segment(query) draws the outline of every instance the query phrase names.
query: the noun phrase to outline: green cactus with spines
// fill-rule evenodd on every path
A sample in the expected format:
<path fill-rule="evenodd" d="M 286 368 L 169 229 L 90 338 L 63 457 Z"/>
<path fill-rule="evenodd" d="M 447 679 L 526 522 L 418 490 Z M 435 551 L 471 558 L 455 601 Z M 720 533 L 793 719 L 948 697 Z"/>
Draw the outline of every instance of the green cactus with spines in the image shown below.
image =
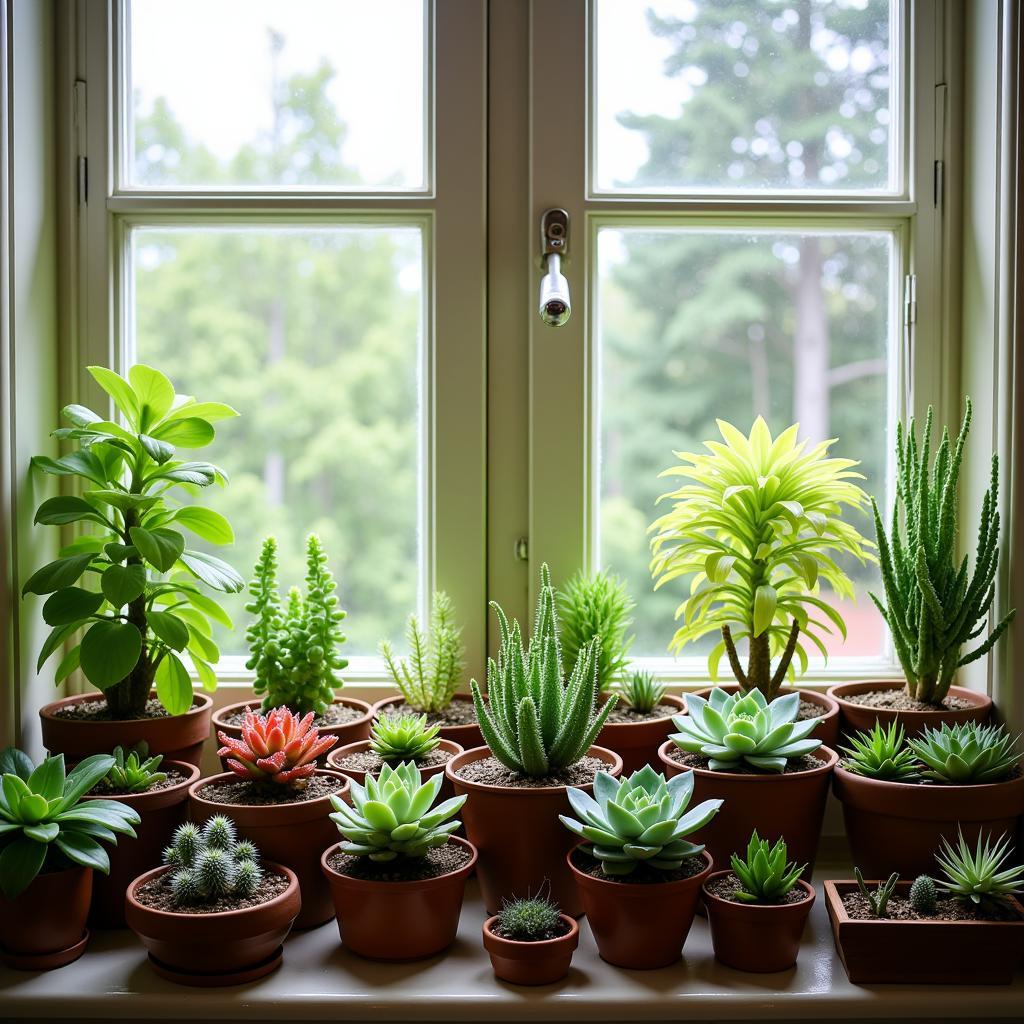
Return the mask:
<path fill-rule="evenodd" d="M 551 937 L 557 930 L 561 921 L 560 906 L 547 896 L 540 894 L 538 896 L 521 898 L 504 901 L 497 923 L 503 937 L 515 941 L 541 941 Z"/>
<path fill-rule="evenodd" d="M 912 909 L 919 914 L 928 914 L 933 913 L 936 907 L 937 897 L 935 882 L 930 876 L 923 874 L 918 876 L 912 884 L 909 894 L 909 899 Z"/>
<path fill-rule="evenodd" d="M 257 848 L 247 840 L 238 841 L 234 822 L 223 816 L 214 816 L 201 827 L 187 822 L 174 831 L 170 845 L 164 850 L 163 862 L 172 869 L 169 881 L 173 901 L 176 906 L 185 908 L 215 901 L 220 898 L 242 899 L 251 896 L 258 888 L 263 876 Z"/>

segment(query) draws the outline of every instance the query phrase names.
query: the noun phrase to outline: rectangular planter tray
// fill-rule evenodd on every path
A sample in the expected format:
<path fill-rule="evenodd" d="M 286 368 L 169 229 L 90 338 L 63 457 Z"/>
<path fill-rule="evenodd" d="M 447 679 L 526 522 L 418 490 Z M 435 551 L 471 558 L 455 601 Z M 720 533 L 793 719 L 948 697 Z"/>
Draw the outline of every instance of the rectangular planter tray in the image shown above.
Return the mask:
<path fill-rule="evenodd" d="M 932 921 L 854 920 L 848 916 L 842 903 L 842 896 L 859 890 L 855 880 L 825 880 L 825 899 L 837 952 L 851 982 L 855 984 L 1009 984 L 1024 961 L 1024 918 L 1017 921 Z M 899 882 L 896 891 L 905 897 L 909 892 L 911 882 Z M 1018 901 L 1010 899 L 1017 912 L 1024 914 L 1024 909 Z"/>

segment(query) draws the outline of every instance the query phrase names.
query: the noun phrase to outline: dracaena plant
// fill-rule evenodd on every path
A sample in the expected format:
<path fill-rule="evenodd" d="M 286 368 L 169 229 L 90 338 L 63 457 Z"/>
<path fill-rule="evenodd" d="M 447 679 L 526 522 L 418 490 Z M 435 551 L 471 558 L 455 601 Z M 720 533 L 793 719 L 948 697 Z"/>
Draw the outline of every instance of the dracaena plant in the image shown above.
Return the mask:
<path fill-rule="evenodd" d="M 956 784 L 972 784 L 994 782 L 1006 778 L 1020 762 L 1019 737 L 1015 737 L 1002 725 L 984 725 L 974 721 L 952 725 L 942 723 L 939 728 L 925 728 L 921 736 L 908 740 L 909 751 L 923 764 L 921 775 L 936 782 Z"/>
<path fill-rule="evenodd" d="M 730 866 L 741 887 L 734 892 L 734 898 L 742 902 L 777 903 L 793 889 L 807 865 L 799 866 L 787 860 L 787 845 L 781 837 L 773 845 L 761 838 L 755 828 L 749 841 L 745 857 L 741 857 L 735 853 L 731 855 Z"/>
<path fill-rule="evenodd" d="M 971 641 L 981 638 L 989 625 L 999 559 L 998 458 L 992 455 L 989 486 L 983 495 L 973 572 L 969 567 L 969 556 L 957 559 L 958 505 L 958 479 L 973 413 L 969 398 L 955 445 L 945 427 L 933 461 L 930 450 L 933 414 L 930 406 L 920 444 L 913 419 L 906 431 L 897 423 L 897 485 L 890 530 L 886 530 L 876 503 L 872 501 L 885 601 L 871 595 L 888 625 L 911 697 L 926 703 L 942 704 L 958 669 L 986 655 L 1005 632 L 1014 615 L 1014 609 L 993 626 L 973 650 L 964 652 Z"/>
<path fill-rule="evenodd" d="M 46 596 L 41 615 L 52 630 L 40 650 L 37 668 L 66 644 L 70 644 L 57 670 L 57 683 L 79 667 L 88 681 L 104 692 L 110 710 L 116 718 L 141 717 L 154 683 L 159 700 L 172 715 L 187 711 L 193 700 L 189 673 L 179 655 L 186 651 L 205 689 L 214 690 L 219 652 L 211 637 L 210 619 L 230 627 L 230 617 L 201 588 L 228 593 L 240 591 L 244 581 L 221 559 L 187 547 L 185 530 L 211 544 L 232 544 L 233 532 L 225 517 L 211 509 L 183 502 L 204 487 L 228 482 L 223 470 L 208 462 L 182 460 L 176 453 L 206 447 L 215 439 L 215 421 L 238 415 L 230 406 L 176 394 L 168 378 L 150 366 L 134 365 L 126 379 L 104 367 L 89 367 L 91 375 L 113 400 L 120 423 L 79 405 L 66 406 L 62 415 L 73 425 L 54 431 L 54 437 L 74 443 L 75 449 L 59 458 L 35 457 L 32 464 L 49 475 L 77 478 L 82 492 L 46 499 L 36 511 L 35 523 L 54 526 L 80 524 L 88 531 L 62 550 L 59 558 L 36 571 L 25 584 L 22 592 Z"/>
<path fill-rule="evenodd" d="M 218 756 L 225 758 L 228 768 L 236 774 L 259 785 L 296 785 L 316 772 L 318 758 L 337 742 L 337 736 L 320 736 L 313 724 L 314 716 L 312 711 L 300 718 L 285 707 L 274 709 L 265 715 L 247 709 L 239 739 L 220 731 L 218 735 L 223 746 L 218 750 Z"/>
<path fill-rule="evenodd" d="M 775 439 L 759 416 L 747 437 L 728 422 L 717 421 L 724 442 L 706 441 L 707 454 L 676 453 L 680 462 L 660 475 L 681 477 L 687 482 L 658 500 L 672 500 L 672 509 L 652 523 L 652 570 L 656 589 L 679 579 L 689 582 L 689 595 L 675 612 L 682 621 L 669 646 L 674 653 L 712 632 L 722 636 L 709 655 L 710 675 L 715 679 L 724 654 L 742 690 L 755 688 L 771 699 L 788 675 L 807 669 L 806 640 L 827 657 L 821 634 L 846 633 L 844 620 L 822 595 L 823 584 L 839 598 L 853 598 L 853 584 L 836 560 L 847 555 L 862 563 L 871 558 L 870 543 L 841 518 L 844 511 L 866 509 L 868 497 L 855 481 L 862 479 L 853 460 L 829 457 L 830 440 L 811 446 L 798 439 L 799 424 L 791 426 Z M 744 669 L 737 646 L 742 640 L 748 644 L 747 664 Z"/>
<path fill-rule="evenodd" d="M 426 715 L 405 715 L 401 716 L 385 714 L 377 718 L 371 727 L 370 744 L 373 751 L 385 762 L 417 761 L 435 749 L 439 745 L 438 735 L 441 725 L 428 726 Z"/>

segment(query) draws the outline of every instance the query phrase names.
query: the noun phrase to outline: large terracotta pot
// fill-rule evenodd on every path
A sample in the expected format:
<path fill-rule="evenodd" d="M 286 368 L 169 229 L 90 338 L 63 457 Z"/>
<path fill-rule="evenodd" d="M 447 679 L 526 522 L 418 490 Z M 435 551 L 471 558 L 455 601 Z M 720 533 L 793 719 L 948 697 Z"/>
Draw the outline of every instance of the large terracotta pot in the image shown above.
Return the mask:
<path fill-rule="evenodd" d="M 499 936 L 493 930 L 498 921 L 497 915 L 489 917 L 484 923 L 482 931 L 484 948 L 488 953 L 495 975 L 501 980 L 515 984 L 534 986 L 552 984 L 562 979 L 569 971 L 573 954 L 578 946 L 579 936 L 579 926 L 574 919 L 562 913 L 561 919 L 567 930 L 565 934 L 552 939 L 536 941 L 516 941 Z"/>
<path fill-rule="evenodd" d="M 365 771 L 341 766 L 347 756 L 369 750 L 370 740 L 362 740 L 330 751 L 327 757 L 327 765 L 331 770 L 363 785 L 367 775 Z M 454 795 L 451 783 L 444 774 L 446 762 L 441 762 L 434 765 L 420 769 L 421 778 L 424 782 L 435 775 L 441 774 L 443 778 L 438 800 L 446 799 Z M 450 740 L 439 740 L 438 747 L 454 757 L 463 752 L 463 748 Z"/>
<path fill-rule="evenodd" d="M 330 889 L 342 944 L 353 952 L 368 958 L 391 961 L 415 960 L 432 956 L 446 949 L 455 941 L 467 880 L 477 860 L 477 853 L 471 843 L 453 836 L 448 841 L 469 851 L 472 858 L 456 870 L 434 878 L 414 881 L 380 881 L 354 878 L 340 873 L 330 866 L 329 859 L 340 850 L 340 844 L 333 845 L 322 853 L 321 867 Z"/>
<path fill-rule="evenodd" d="M 815 889 L 804 880 L 798 880 L 797 885 L 805 896 L 800 902 L 773 904 L 741 903 L 719 897 L 708 889 L 713 882 L 730 875 L 732 871 L 718 871 L 709 876 L 703 887 L 702 894 L 710 927 L 715 958 L 724 964 L 739 970 L 755 973 L 769 973 L 787 970 L 795 966 L 805 925 L 815 900 Z"/>
<path fill-rule="evenodd" d="M 1005 832 L 1015 837 L 1024 809 L 1024 774 L 1005 781 L 972 785 L 914 784 L 864 778 L 837 765 L 833 780 L 834 792 L 843 805 L 844 821 L 853 861 L 866 877 L 887 877 L 894 870 L 904 877 L 934 872 L 934 857 L 943 836 L 954 843 L 960 829 L 972 849 L 981 833 L 998 836 Z"/>
<path fill-rule="evenodd" d="M 477 723 L 462 725 L 442 725 L 438 734 L 441 738 L 449 740 L 458 744 L 464 749 L 470 749 L 484 745 L 484 739 Z M 373 716 L 375 717 L 383 713 L 388 713 L 391 707 L 402 704 L 405 699 L 399 695 L 381 699 L 373 705 Z M 468 694 L 455 694 L 452 700 L 472 703 L 472 696 Z"/>
<path fill-rule="evenodd" d="M 464 780 L 457 774 L 460 767 L 492 756 L 489 748 L 482 747 L 466 751 L 447 763 L 446 772 L 456 794 L 468 797 L 461 814 L 468 838 L 479 851 L 477 874 L 484 902 L 489 914 L 497 914 L 505 900 L 536 894 L 546 879 L 550 884 L 550 897 L 570 916 L 577 917 L 583 912 L 582 903 L 565 858 L 578 839 L 559 821 L 558 815 L 571 813 L 565 786 L 523 788 L 492 786 Z M 621 774 L 622 761 L 614 752 L 595 746 L 586 753 L 608 765 L 607 772 L 616 777 Z M 578 788 L 592 794 L 592 783 Z"/>
<path fill-rule="evenodd" d="M 706 799 L 723 798 L 723 806 L 709 824 L 690 837 L 693 841 L 704 843 L 717 863 L 728 864 L 732 854 L 745 851 L 754 828 L 761 837 L 771 842 L 783 837 L 787 844 L 789 859 L 798 864 L 807 863 L 803 878 L 810 878 L 817 852 L 831 773 L 838 759 L 837 754 L 823 745 L 811 756 L 827 760 L 825 764 L 809 771 L 793 773 L 747 774 L 686 767 L 668 756 L 674 745 L 670 739 L 660 748 L 659 755 L 668 778 L 689 770 L 694 773 L 693 807 Z"/>
<path fill-rule="evenodd" d="M 24 970 L 48 970 L 60 967 L 77 960 L 85 950 L 89 938 L 86 923 L 91 897 L 92 869 L 76 866 L 65 870 L 40 873 L 14 900 L 9 900 L 0 890 L 0 961 L 12 968 Z"/>
<path fill-rule="evenodd" d="M 292 927 L 300 906 L 299 886 L 294 873 L 284 866 L 263 860 L 263 870 L 284 876 L 289 884 L 283 893 L 257 906 L 215 913 L 172 912 L 149 908 L 138 901 L 135 894 L 142 885 L 169 870 L 166 866 L 152 869 L 133 881 L 126 893 L 126 920 L 149 952 L 150 962 L 162 977 L 182 984 L 209 987 L 239 984 L 267 975 L 281 963 L 282 944 Z"/>
<path fill-rule="evenodd" d="M 903 726 L 908 737 L 920 736 L 925 727 L 937 728 L 944 723 L 952 725 L 969 721 L 986 723 L 991 715 L 992 701 L 987 695 L 959 686 L 951 686 L 948 694 L 969 702 L 971 706 L 960 709 L 939 709 L 924 711 L 903 711 L 871 707 L 848 700 L 848 696 L 881 690 L 901 690 L 907 684 L 902 680 L 841 683 L 833 686 L 826 692 L 839 704 L 842 729 L 848 735 L 858 731 L 870 731 L 877 720 L 887 727 L 894 719 Z"/>
<path fill-rule="evenodd" d="M 125 893 L 130 882 L 144 872 L 160 864 L 162 850 L 167 846 L 172 832 L 185 821 L 190 785 L 199 778 L 200 771 L 195 765 L 164 760 L 161 765 L 161 771 L 173 768 L 186 777 L 175 786 L 150 792 L 109 796 L 98 794 L 83 798 L 115 800 L 133 808 L 141 817 L 140 823 L 134 826 L 137 838 L 119 836 L 117 845 L 109 847 L 110 875 L 94 872 L 92 903 L 89 918 L 90 924 L 99 928 L 124 928 Z"/>
<path fill-rule="evenodd" d="M 825 746 L 836 749 L 840 732 L 840 710 L 838 702 L 826 693 L 784 686 L 779 689 L 779 697 L 797 691 L 802 700 L 822 708 L 824 713 L 817 720 L 818 724 L 811 736 L 821 741 Z M 725 684 L 716 688 L 723 689 L 729 693 L 736 693 L 739 689 L 738 684 Z M 697 692 L 697 695 L 707 699 L 714 688 L 706 688 Z"/>
<path fill-rule="evenodd" d="M 191 710 L 181 715 L 142 719 L 93 721 L 62 717 L 56 714 L 60 708 L 101 699 L 101 695 L 87 694 L 69 697 L 45 705 L 40 711 L 43 744 L 51 754 L 63 753 L 70 765 L 96 753 L 109 753 L 118 745 L 129 748 L 146 743 L 150 754 L 160 754 L 167 759 L 199 766 L 204 743 L 210 734 L 212 700 L 207 694 L 195 693 Z"/>
<path fill-rule="evenodd" d="M 189 816 L 199 824 L 216 815 L 226 815 L 235 822 L 239 835 L 254 842 L 263 857 L 282 864 L 294 872 L 301 890 L 301 910 L 295 923 L 297 929 L 310 928 L 330 920 L 334 913 L 330 893 L 320 868 L 320 857 L 323 850 L 338 839 L 338 831 L 328 816 L 334 811 L 328 795 L 312 800 L 281 804 L 245 805 L 218 802 L 202 795 L 203 788 L 211 784 L 238 780 L 238 776 L 227 773 L 196 781 L 189 789 Z M 317 775 L 328 775 L 343 781 L 345 785 L 333 795 L 344 796 L 348 789 L 348 780 L 334 772 L 318 770 Z"/>
<path fill-rule="evenodd" d="M 597 738 L 597 744 L 618 754 L 623 761 L 622 774 L 627 776 L 647 765 L 660 769 L 657 752 L 659 747 L 675 729 L 674 729 L 671 715 L 632 723 L 613 723 L 604 725 Z M 674 705 L 677 710 L 672 714 L 679 714 L 685 712 L 685 705 L 681 697 L 665 694 L 659 703 Z"/>
<path fill-rule="evenodd" d="M 567 854 L 566 861 L 579 889 L 585 913 L 602 959 L 616 966 L 633 969 L 652 969 L 668 966 L 678 961 L 694 917 L 702 885 L 712 870 L 712 856 L 705 851 L 701 855 L 705 863 L 704 870 L 690 878 L 662 883 L 630 883 L 599 878 L 580 870 L 573 862 L 575 849 Z"/>

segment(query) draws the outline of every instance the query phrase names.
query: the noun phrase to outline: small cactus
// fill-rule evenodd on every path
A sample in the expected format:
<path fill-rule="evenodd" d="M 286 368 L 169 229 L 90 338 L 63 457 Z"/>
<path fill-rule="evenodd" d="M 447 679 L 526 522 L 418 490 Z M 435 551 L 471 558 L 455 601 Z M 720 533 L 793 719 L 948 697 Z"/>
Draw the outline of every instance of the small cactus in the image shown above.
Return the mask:
<path fill-rule="evenodd" d="M 919 914 L 929 914 L 935 911 L 937 895 L 935 883 L 930 876 L 922 874 L 915 879 L 910 889 L 909 898 L 912 909 Z"/>
<path fill-rule="evenodd" d="M 514 899 L 505 902 L 499 914 L 497 923 L 503 937 L 517 941 L 538 941 L 552 937 L 560 923 L 560 907 L 543 893 L 535 897 Z"/>
<path fill-rule="evenodd" d="M 210 819 L 203 828 L 202 837 L 208 849 L 228 851 L 234 848 L 236 841 L 236 831 L 234 823 L 228 818 L 219 815 Z"/>
<path fill-rule="evenodd" d="M 236 871 L 234 862 L 224 850 L 208 847 L 199 857 L 194 868 L 200 890 L 209 897 L 216 898 L 228 895 L 233 891 Z"/>
<path fill-rule="evenodd" d="M 243 860 L 238 864 L 234 880 L 234 895 L 240 898 L 246 898 L 252 895 L 257 889 L 262 878 L 262 869 L 252 860 Z"/>

